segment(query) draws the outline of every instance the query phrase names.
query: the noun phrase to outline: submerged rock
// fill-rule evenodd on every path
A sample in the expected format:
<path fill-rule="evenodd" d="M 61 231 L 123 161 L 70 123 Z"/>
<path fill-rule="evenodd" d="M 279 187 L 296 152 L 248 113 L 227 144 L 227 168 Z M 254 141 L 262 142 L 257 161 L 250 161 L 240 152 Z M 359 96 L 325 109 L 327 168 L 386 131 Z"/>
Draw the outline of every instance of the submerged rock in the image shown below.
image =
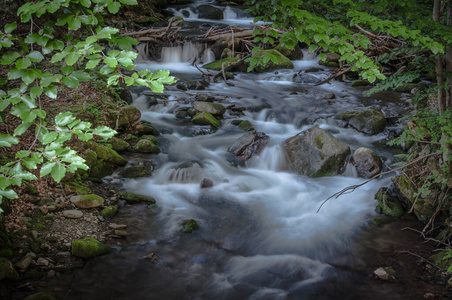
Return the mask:
<path fill-rule="evenodd" d="M 314 76 L 308 74 L 302 73 L 296 73 L 293 78 L 293 82 L 303 84 L 316 84 L 321 82 L 322 81 L 318 78 Z"/>
<path fill-rule="evenodd" d="M 374 110 L 365 110 L 358 113 L 349 120 L 349 124 L 357 130 L 371 135 L 380 133 L 385 129 L 386 125 L 386 120 L 382 113 L 378 111 Z"/>
<path fill-rule="evenodd" d="M 380 159 L 376 153 L 370 149 L 363 147 L 357 149 L 354 153 L 352 157 L 351 162 L 356 168 L 358 172 L 359 176 L 366 178 L 370 178 L 380 173 L 382 168 L 382 164 Z"/>
<path fill-rule="evenodd" d="M 234 144 L 229 147 L 228 152 L 240 159 L 241 161 L 245 161 L 249 159 L 254 155 L 260 153 L 267 144 L 270 137 L 264 133 L 260 132 L 249 132 L 240 137 Z"/>
<path fill-rule="evenodd" d="M 342 171 L 345 165 L 347 158 L 350 153 L 350 147 L 338 139 L 328 132 L 315 126 L 288 139 L 284 143 L 284 149 L 293 168 L 298 174 L 316 177 L 336 175 Z"/>
<path fill-rule="evenodd" d="M 397 198 L 392 196 L 388 188 L 383 187 L 379 189 L 379 190 L 375 196 L 375 199 L 378 200 L 379 204 L 377 205 L 376 210 L 378 213 L 393 217 L 399 217 L 403 215 L 404 213 L 404 209 L 402 205 Z"/>
<path fill-rule="evenodd" d="M 92 238 L 87 238 L 78 240 L 72 242 L 72 254 L 75 256 L 86 259 L 92 258 L 109 252 L 111 249 L 110 247 Z"/>
<path fill-rule="evenodd" d="M 197 7 L 198 13 L 198 17 L 203 19 L 218 20 L 222 20 L 224 17 L 223 11 L 220 9 L 216 7 L 209 5 L 201 5 Z"/>
<path fill-rule="evenodd" d="M 183 230 L 184 233 L 190 233 L 194 231 L 195 230 L 199 229 L 199 226 L 195 219 L 188 219 L 183 222 L 182 225 L 184 227 Z"/>
<path fill-rule="evenodd" d="M 201 189 L 213 187 L 213 180 L 209 178 L 203 178 L 200 184 L 200 187 Z"/>

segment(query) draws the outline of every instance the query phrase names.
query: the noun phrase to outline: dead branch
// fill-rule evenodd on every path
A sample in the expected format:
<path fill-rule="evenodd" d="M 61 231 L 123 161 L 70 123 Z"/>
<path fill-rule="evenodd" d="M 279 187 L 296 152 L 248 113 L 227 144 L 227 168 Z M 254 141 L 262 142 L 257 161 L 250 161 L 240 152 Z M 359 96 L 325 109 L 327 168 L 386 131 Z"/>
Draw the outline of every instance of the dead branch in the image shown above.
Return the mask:
<path fill-rule="evenodd" d="M 342 195 L 347 192 L 352 192 L 358 188 L 368 183 L 385 175 L 387 175 L 396 172 L 416 163 L 429 157 L 436 156 L 440 156 L 439 154 L 435 153 L 430 153 L 432 154 L 425 155 L 416 159 L 397 168 L 393 169 L 389 171 L 383 172 L 376 175 L 362 183 L 361 184 L 349 186 L 338 192 L 332 195 L 322 202 L 320 206 L 317 211 L 317 213 L 318 213 L 324 204 L 329 200 L 333 198 L 337 198 L 336 199 Z"/>
<path fill-rule="evenodd" d="M 350 71 L 354 65 L 353 63 L 351 66 L 344 70 L 338 72 L 334 74 L 333 74 L 326 79 L 322 81 L 319 83 L 315 84 L 315 86 L 318 86 L 328 82 L 335 78 L 340 76 Z"/>
<path fill-rule="evenodd" d="M 448 196 L 449 188 L 447 188 L 447 189 L 444 193 L 444 189 L 441 193 L 441 196 L 438 204 L 436 208 L 435 212 L 432 216 L 429 221 L 426 225 L 422 231 L 424 233 L 433 222 L 437 215 L 441 212 L 442 206 L 443 203 L 447 196 Z"/>
<path fill-rule="evenodd" d="M 227 72 L 233 69 L 234 68 L 239 66 L 243 64 L 247 58 L 251 56 L 251 54 L 249 54 L 247 55 L 235 63 L 233 64 L 231 64 L 225 67 L 224 70 L 224 72 Z M 213 79 L 214 79 L 222 75 L 223 71 L 223 70 L 214 75 Z"/>
<path fill-rule="evenodd" d="M 425 261 L 427 263 L 433 266 L 439 270 L 442 271 L 446 270 L 444 269 L 443 269 L 429 261 L 429 260 L 417 254 L 413 253 L 409 251 L 397 251 L 398 254 L 402 254 L 405 253 L 410 254 Z"/>
<path fill-rule="evenodd" d="M 361 27 L 357 24 L 353 25 L 358 29 L 363 32 L 367 35 L 379 40 L 384 40 L 381 37 L 371 33 L 372 32 L 367 31 Z"/>
<path fill-rule="evenodd" d="M 424 232 L 418 230 L 410 227 L 406 227 L 401 229 L 402 230 L 409 230 L 414 231 L 418 233 L 427 241 L 431 241 L 435 242 L 439 244 L 441 244 L 449 248 L 452 248 L 452 246 L 450 244 L 442 242 L 442 241 L 435 239 L 426 237 Z"/>
<path fill-rule="evenodd" d="M 193 64 L 198 70 L 199 71 L 205 76 L 212 76 L 212 74 L 208 74 L 203 71 L 199 68 L 195 62 Z"/>

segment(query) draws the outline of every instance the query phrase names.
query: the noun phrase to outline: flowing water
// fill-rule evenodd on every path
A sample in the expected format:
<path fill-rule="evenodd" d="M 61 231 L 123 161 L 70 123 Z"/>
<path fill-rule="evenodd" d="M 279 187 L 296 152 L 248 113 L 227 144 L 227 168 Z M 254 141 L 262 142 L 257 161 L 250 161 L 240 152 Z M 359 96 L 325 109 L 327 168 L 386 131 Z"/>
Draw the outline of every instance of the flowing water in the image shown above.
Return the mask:
<path fill-rule="evenodd" d="M 377 203 L 373 196 L 379 188 L 390 184 L 390 178 L 374 181 L 353 192 L 331 200 L 317 213 L 318 208 L 326 198 L 348 186 L 362 183 L 351 164 L 343 175 L 316 179 L 297 175 L 291 171 L 281 150 L 281 142 L 315 124 L 327 130 L 354 149 L 364 146 L 374 149 L 388 165 L 394 158 L 386 148 L 377 146 L 385 135 L 367 136 L 349 128 L 342 128 L 333 117 L 339 113 L 369 106 L 390 111 L 405 105 L 398 97 L 385 101 L 362 97 L 361 92 L 344 83 L 336 82 L 318 87 L 291 82 L 295 73 L 315 66 L 322 70 L 310 74 L 319 78 L 327 78 L 329 70 L 320 66 L 315 58 L 305 55 L 305 60 L 296 61 L 294 69 L 262 74 L 237 74 L 232 86 L 222 83 L 212 83 L 203 91 L 182 91 L 173 86 L 166 89 L 168 100 L 193 99 L 197 93 L 213 95 L 226 106 L 247 107 L 243 115 L 238 117 L 227 113 L 219 130 L 213 132 L 208 128 L 177 119 L 173 111 L 190 104 L 178 101 L 169 101 L 148 107 L 146 100 L 147 91 L 136 88 L 134 104 L 142 110 L 142 120 L 150 122 L 163 133 L 158 138 L 162 153 L 138 158 L 154 161 L 158 168 L 151 177 L 133 179 L 109 178 L 124 189 L 157 198 L 157 208 L 151 209 L 143 205 L 123 207 L 114 222 L 128 224 L 129 237 L 119 242 L 112 253 L 91 261 L 86 268 L 73 275 L 71 291 L 67 293 L 67 299 L 360 299 L 369 293 L 372 299 L 391 299 L 383 290 L 374 289 L 366 292 L 366 281 L 372 273 L 378 249 L 385 248 L 388 242 L 376 234 L 380 230 L 369 225 Z M 141 52 L 137 69 L 170 69 L 181 79 L 200 78 L 201 73 L 188 63 L 203 50 L 205 63 L 213 59 L 203 45 L 189 44 L 182 47 L 164 48 L 161 62 L 150 62 Z M 228 161 L 227 148 L 244 133 L 231 123 L 234 119 L 249 120 L 256 129 L 270 136 L 270 142 L 263 152 L 242 166 L 236 166 Z M 194 218 L 201 228 L 191 234 L 181 233 L 181 222 Z M 189 19 L 197 18 L 192 6 L 173 11 Z M 212 178 L 214 186 L 208 189 L 200 189 L 202 178 Z M 222 8 L 229 19 L 241 16 L 230 8 Z M 323 94 L 332 92 L 337 96 L 332 102 L 323 98 Z M 154 261 L 145 257 L 152 253 L 159 257 Z M 397 292 L 393 299 L 404 299 Z"/>

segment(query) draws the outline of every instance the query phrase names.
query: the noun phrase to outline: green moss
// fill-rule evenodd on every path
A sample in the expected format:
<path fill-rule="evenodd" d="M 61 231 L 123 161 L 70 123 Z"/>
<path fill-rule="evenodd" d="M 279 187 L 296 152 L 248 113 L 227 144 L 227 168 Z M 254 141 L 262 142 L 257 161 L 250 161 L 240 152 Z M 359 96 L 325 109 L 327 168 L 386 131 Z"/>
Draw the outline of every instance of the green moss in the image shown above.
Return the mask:
<path fill-rule="evenodd" d="M 92 150 L 97 154 L 97 158 L 115 165 L 122 166 L 126 165 L 127 161 L 115 151 L 114 150 L 94 142 L 87 142 L 86 144 L 88 148 Z"/>
<path fill-rule="evenodd" d="M 101 212 L 101 216 L 108 218 L 112 218 L 113 217 L 117 214 L 118 210 L 119 209 L 115 206 L 107 206 L 109 207 L 105 207 Z"/>
<path fill-rule="evenodd" d="M 314 178 L 319 177 L 325 177 L 334 175 L 337 171 L 336 160 L 337 159 L 333 156 L 326 161 L 318 171 L 310 175 L 310 177 Z M 323 159 L 322 154 L 320 154 L 321 158 L 322 159 Z"/>
<path fill-rule="evenodd" d="M 155 136 L 151 135 L 144 135 L 142 136 L 138 139 L 142 140 L 145 139 L 143 140 L 148 140 L 155 144 L 158 144 L 157 138 Z"/>
<path fill-rule="evenodd" d="M 252 57 L 257 57 L 261 58 L 265 55 L 272 55 L 272 57 L 276 57 L 277 59 L 277 63 L 272 60 L 267 61 L 264 65 L 260 65 L 255 67 L 254 71 L 257 72 L 269 72 L 278 69 L 293 69 L 294 67 L 293 63 L 290 60 L 290 59 L 285 56 L 275 49 L 271 49 L 267 50 L 263 50 L 258 52 L 253 53 Z"/>
<path fill-rule="evenodd" d="M 91 194 L 92 192 L 92 191 L 87 185 L 82 183 L 78 181 L 72 181 L 65 184 L 66 192 L 73 193 L 80 195 L 87 194 Z"/>
<path fill-rule="evenodd" d="M 199 226 L 195 219 L 188 219 L 183 222 L 182 225 L 184 227 L 182 231 L 185 233 L 190 233 L 194 231 L 195 230 L 199 229 Z"/>
<path fill-rule="evenodd" d="M 127 142 L 121 139 L 116 137 L 112 137 L 107 141 L 111 144 L 111 148 L 116 151 L 119 152 L 121 152 L 127 150 L 130 146 Z"/>
<path fill-rule="evenodd" d="M 335 68 L 339 67 L 339 63 L 338 62 L 328 61 L 320 61 L 319 64 L 327 67 Z"/>
<path fill-rule="evenodd" d="M 386 188 L 381 188 L 377 193 L 374 198 L 379 201 L 379 203 L 376 208 L 376 210 L 378 213 L 393 217 L 399 217 L 403 215 L 404 214 L 404 210 L 402 204 L 396 199 L 390 196 Z"/>
<path fill-rule="evenodd" d="M 138 141 L 138 142 L 134 147 L 134 151 L 142 153 L 152 153 L 156 154 L 160 153 L 160 148 L 157 146 L 151 141 L 147 139 L 142 139 Z"/>
<path fill-rule="evenodd" d="M 156 202 L 156 200 L 154 198 L 146 196 L 128 192 L 120 192 L 119 194 L 119 198 L 129 203 L 142 203 L 155 204 Z"/>
<path fill-rule="evenodd" d="M 244 121 L 243 121 L 238 124 L 238 128 L 244 131 L 249 131 L 254 129 L 252 123 L 247 120 L 246 120 Z"/>
<path fill-rule="evenodd" d="M 46 226 L 45 225 L 41 223 L 36 223 L 38 224 L 35 224 L 34 228 L 38 231 L 42 231 L 46 229 Z"/>
<path fill-rule="evenodd" d="M 374 217 L 371 219 L 371 223 L 377 226 L 381 226 L 387 223 L 388 223 L 389 219 L 378 217 Z"/>
<path fill-rule="evenodd" d="M 203 65 L 203 68 L 207 69 L 216 70 L 221 70 L 222 68 L 222 64 L 225 63 L 226 63 L 226 67 L 229 63 L 235 63 L 240 59 L 236 57 L 228 57 L 223 59 L 222 59 Z"/>
<path fill-rule="evenodd" d="M 340 120 L 346 121 L 347 122 L 352 118 L 358 114 L 360 112 L 354 111 L 350 111 L 352 112 L 346 112 L 339 114 L 336 118 Z"/>
<path fill-rule="evenodd" d="M 133 166 L 122 169 L 119 173 L 120 176 L 126 178 L 133 178 L 144 177 L 152 175 L 152 173 L 149 169 L 144 166 L 140 165 L 136 165 L 138 166 Z"/>
<path fill-rule="evenodd" d="M 196 114 L 194 118 L 193 116 L 192 122 L 196 124 L 203 125 L 210 125 L 214 127 L 219 128 L 221 125 L 221 121 L 217 119 L 211 114 L 208 112 L 203 112 Z"/>
<path fill-rule="evenodd" d="M 35 196 L 39 196 L 39 193 L 36 187 L 33 185 L 29 183 L 25 183 L 24 193 L 28 194 L 29 195 Z"/>
<path fill-rule="evenodd" d="M 109 252 L 111 249 L 110 247 L 92 238 L 87 238 L 78 240 L 72 242 L 72 255 L 86 259 L 95 257 Z"/>
<path fill-rule="evenodd" d="M 322 149 L 324 144 L 323 141 L 323 134 L 319 134 L 315 136 L 314 141 L 316 145 L 316 146 L 318 149 Z"/>
<path fill-rule="evenodd" d="M 351 85 L 353 87 L 367 86 L 370 85 L 369 81 L 365 80 L 356 80 L 352 82 Z"/>

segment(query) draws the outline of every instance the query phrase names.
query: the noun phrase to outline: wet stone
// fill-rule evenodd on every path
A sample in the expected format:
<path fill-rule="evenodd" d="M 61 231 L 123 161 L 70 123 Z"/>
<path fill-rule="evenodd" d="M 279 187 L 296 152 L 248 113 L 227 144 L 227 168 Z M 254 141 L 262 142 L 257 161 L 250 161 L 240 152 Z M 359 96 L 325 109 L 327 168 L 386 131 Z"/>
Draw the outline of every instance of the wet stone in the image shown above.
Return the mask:
<path fill-rule="evenodd" d="M 202 189 L 207 188 L 209 188 L 213 186 L 213 180 L 209 178 L 203 178 L 200 184 L 200 188 Z"/>
<path fill-rule="evenodd" d="M 82 212 L 78 210 L 65 210 L 67 211 L 63 211 L 63 216 L 67 218 L 74 219 L 79 219 L 83 217 L 83 212 Z"/>

